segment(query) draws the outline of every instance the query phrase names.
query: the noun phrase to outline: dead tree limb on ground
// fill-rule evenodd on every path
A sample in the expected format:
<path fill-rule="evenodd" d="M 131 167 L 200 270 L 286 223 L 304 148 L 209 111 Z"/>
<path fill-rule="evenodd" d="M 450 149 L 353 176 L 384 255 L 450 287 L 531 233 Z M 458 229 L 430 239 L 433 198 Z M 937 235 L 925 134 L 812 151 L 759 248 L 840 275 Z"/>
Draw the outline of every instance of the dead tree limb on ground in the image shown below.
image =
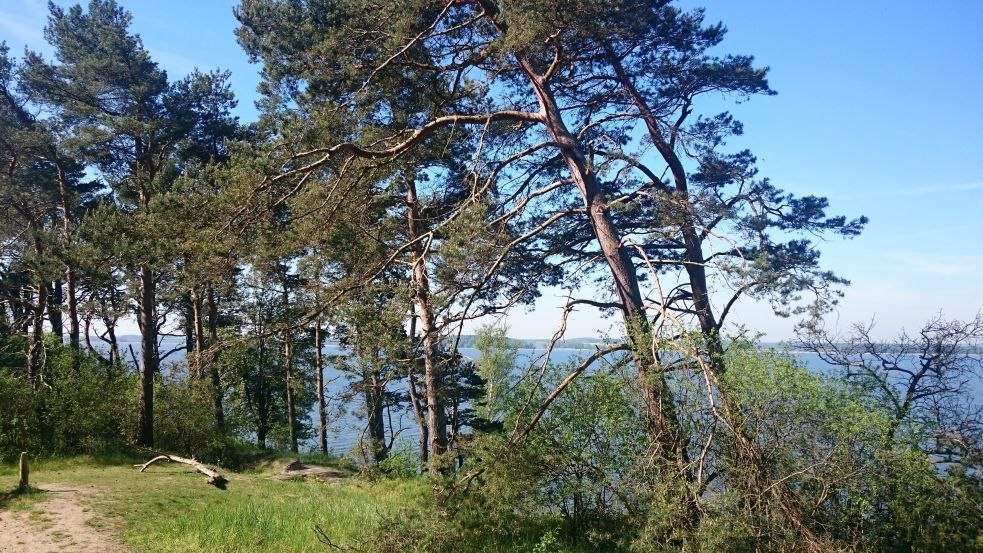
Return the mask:
<path fill-rule="evenodd" d="M 185 464 L 194 467 L 196 471 L 208 477 L 205 482 L 224 490 L 228 480 L 215 470 L 193 459 L 189 459 L 171 455 L 160 455 L 143 464 L 137 464 L 133 467 L 140 468 L 140 472 L 143 472 L 153 463 L 164 460 Z"/>

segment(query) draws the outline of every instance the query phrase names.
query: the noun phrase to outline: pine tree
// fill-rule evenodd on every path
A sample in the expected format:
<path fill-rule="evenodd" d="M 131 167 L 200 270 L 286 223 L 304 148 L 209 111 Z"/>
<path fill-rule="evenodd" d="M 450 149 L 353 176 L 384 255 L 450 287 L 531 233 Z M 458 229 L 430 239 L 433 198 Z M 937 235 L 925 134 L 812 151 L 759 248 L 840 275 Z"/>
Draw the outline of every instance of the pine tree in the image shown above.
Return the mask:
<path fill-rule="evenodd" d="M 167 309 L 160 310 L 159 289 L 167 285 L 165 271 L 175 254 L 173 245 L 164 241 L 156 201 L 170 189 L 192 151 L 212 148 L 222 139 L 212 136 L 217 119 L 225 118 L 232 99 L 222 74 L 195 74 L 171 84 L 165 72 L 153 62 L 139 37 L 128 32 L 131 16 L 111 0 L 92 0 L 85 12 L 80 5 L 66 10 L 52 4 L 44 36 L 54 49 L 57 57 L 51 63 L 35 52 L 26 53 L 22 79 L 32 101 L 46 108 L 63 128 L 70 144 L 81 153 L 83 161 L 97 172 L 112 192 L 110 219 L 93 225 L 117 228 L 119 234 L 102 233 L 103 243 L 133 281 L 135 310 L 141 334 L 140 391 L 138 444 L 153 446 L 153 385 L 160 361 L 158 342 L 161 328 L 166 324 Z"/>

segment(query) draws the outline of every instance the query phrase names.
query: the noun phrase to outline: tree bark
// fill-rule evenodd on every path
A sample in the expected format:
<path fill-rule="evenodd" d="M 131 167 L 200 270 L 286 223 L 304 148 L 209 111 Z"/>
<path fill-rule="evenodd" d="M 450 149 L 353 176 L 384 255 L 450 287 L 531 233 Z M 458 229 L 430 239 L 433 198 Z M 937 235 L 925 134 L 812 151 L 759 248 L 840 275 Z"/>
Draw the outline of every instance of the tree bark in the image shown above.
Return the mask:
<path fill-rule="evenodd" d="M 289 328 L 283 332 L 283 356 L 286 384 L 286 401 L 291 451 L 296 454 L 299 450 L 298 443 L 296 410 L 294 393 L 293 344 L 291 332 Z M 285 268 L 283 274 L 283 288 L 282 297 L 284 314 L 288 313 L 290 300 L 289 293 L 288 276 Z"/>
<path fill-rule="evenodd" d="M 106 333 L 109 338 L 110 351 L 109 352 L 109 360 L 111 364 L 121 363 L 118 340 L 115 332 L 116 324 L 116 318 L 111 319 L 103 319 L 107 329 Z"/>
<path fill-rule="evenodd" d="M 218 308 L 214 288 L 209 284 L 206 299 L 208 314 L 209 352 L 208 364 L 212 387 L 213 398 L 213 405 L 216 427 L 219 431 L 224 432 L 225 428 L 224 415 L 223 394 L 220 369 L 218 363 L 219 358 L 218 339 Z"/>
<path fill-rule="evenodd" d="M 662 373 L 652 373 L 656 366 L 650 347 L 650 326 L 641 294 L 635 267 L 627 250 L 621 244 L 621 234 L 612 221 L 596 175 L 590 167 L 579 141 L 566 127 L 560 110 L 545 78 L 537 71 L 529 58 L 521 51 L 514 54 L 536 95 L 548 134 L 558 146 L 584 202 L 587 217 L 610 272 L 628 334 L 638 377 L 642 384 L 648 429 L 653 448 L 660 457 L 676 466 L 685 475 L 689 475 L 686 445 L 687 441 L 680 427 L 672 394 Z"/>
<path fill-rule="evenodd" d="M 43 325 L 45 312 L 47 304 L 47 295 L 48 289 L 45 283 L 39 282 L 36 288 L 36 296 L 31 315 L 31 329 L 26 358 L 26 365 L 28 380 L 32 386 L 37 386 L 43 369 L 44 361 L 44 332 Z"/>
<path fill-rule="evenodd" d="M 62 308 L 63 298 L 63 285 L 60 279 L 52 281 L 48 297 L 48 317 L 52 333 L 58 337 L 58 341 L 62 343 L 64 336 L 64 332 Z"/>
<path fill-rule="evenodd" d="M 266 344 L 265 339 L 261 337 L 259 341 L 257 364 L 257 376 L 255 384 L 255 398 L 256 402 L 255 407 L 257 430 L 256 436 L 257 442 L 257 446 L 261 449 L 266 449 L 266 439 L 269 428 L 269 411 L 266 374 Z M 259 334 L 262 335 L 263 330 L 261 318 L 259 324 Z"/>
<path fill-rule="evenodd" d="M 377 367 L 373 367 L 364 375 L 363 382 L 367 416 L 367 424 L 373 457 L 376 463 L 380 462 L 387 457 L 385 437 L 383 388 Z"/>
<path fill-rule="evenodd" d="M 426 399 L 426 417 L 429 443 L 428 448 L 429 452 L 428 465 L 431 473 L 438 473 L 437 457 L 447 450 L 447 434 L 440 389 L 440 370 L 436 360 L 438 349 L 438 340 L 429 293 L 429 279 L 426 264 L 426 251 L 425 244 L 417 242 L 413 249 L 413 294 L 417 312 L 422 340 L 422 351 L 424 366 L 424 387 Z M 415 242 L 420 236 L 420 215 L 415 183 L 412 179 L 407 179 L 407 199 L 408 239 Z"/>
<path fill-rule="evenodd" d="M 138 410 L 138 428 L 137 443 L 144 447 L 153 447 L 154 439 L 154 381 L 155 375 L 159 368 L 159 359 L 157 353 L 156 288 L 153 272 L 147 265 L 139 267 L 140 300 L 138 304 L 138 316 L 141 333 L 141 341 L 140 392 Z"/>
<path fill-rule="evenodd" d="M 705 261 L 702 244 L 696 224 L 696 216 L 693 210 L 688 191 L 688 180 L 682 161 L 659 127 L 659 122 L 645 99 L 637 89 L 627 73 L 618 57 L 609 45 L 605 45 L 606 55 L 622 87 L 641 116 L 651 140 L 671 171 L 674 187 L 673 196 L 681 212 L 680 231 L 683 236 L 685 267 L 690 285 L 690 291 L 693 297 L 693 307 L 708 349 L 712 365 L 715 371 L 722 372 L 725 368 L 723 360 L 723 347 L 719 333 L 720 329 L 711 305 L 705 267 Z"/>
<path fill-rule="evenodd" d="M 427 466 L 429 455 L 427 425 L 424 410 L 421 406 L 417 385 L 416 374 L 416 316 L 411 308 L 410 319 L 409 340 L 412 354 L 408 364 L 408 392 L 414 415 L 419 427 L 419 445 L 421 462 Z"/>
<path fill-rule="evenodd" d="M 65 286 L 69 325 L 69 345 L 74 354 L 73 362 L 74 368 L 78 369 L 78 364 L 80 361 L 79 354 L 81 350 L 80 335 L 80 318 L 78 313 L 78 309 L 76 285 L 76 277 L 74 269 L 69 265 L 65 271 Z"/>
<path fill-rule="evenodd" d="M 204 354 L 205 347 L 203 325 L 202 300 L 196 288 L 192 288 L 189 293 L 191 320 L 191 325 L 190 332 L 192 339 L 191 341 L 193 348 L 187 351 L 194 353 L 191 356 L 192 361 L 191 368 L 192 376 L 197 379 L 202 379 L 204 376 L 204 367 L 205 363 Z"/>
<path fill-rule="evenodd" d="M 719 323 L 716 319 L 711 305 L 703 251 L 692 203 L 689 196 L 687 176 L 682 161 L 661 130 L 657 118 L 609 45 L 605 45 L 606 55 L 622 87 L 641 116 L 651 140 L 668 166 L 672 175 L 674 188 L 673 195 L 681 214 L 680 229 L 683 238 L 685 265 L 695 314 L 705 341 L 711 369 L 717 373 L 722 373 L 726 368 Z M 748 467 L 755 475 L 752 484 L 753 492 L 759 497 L 765 494 L 758 487 L 769 481 L 767 464 L 761 457 L 753 437 L 747 435 L 740 415 L 741 409 L 721 390 L 720 397 L 729 425 L 735 429 L 735 437 L 740 445 L 738 453 L 740 462 Z M 770 494 L 788 520 L 805 539 L 811 552 L 819 550 L 819 539 L 805 523 L 800 509 L 783 481 L 769 486 Z"/>
<path fill-rule="evenodd" d="M 78 312 L 75 271 L 70 260 L 65 265 L 65 278 L 67 311 L 69 322 L 69 345 L 73 352 L 73 368 L 77 370 L 80 360 L 79 354 L 81 350 L 80 339 L 80 321 Z M 56 168 L 56 176 L 62 213 L 62 231 L 63 247 L 69 247 L 72 237 L 73 214 L 71 208 L 71 204 L 68 179 L 61 160 L 54 147 L 50 147 L 50 152 Z"/>
<path fill-rule="evenodd" d="M 182 303 L 184 320 L 183 324 L 185 343 L 185 349 L 187 353 L 187 360 L 189 373 L 193 373 L 193 358 L 196 347 L 194 330 L 195 324 L 194 293 L 193 288 L 183 295 Z"/>
<path fill-rule="evenodd" d="M 318 425 L 319 444 L 321 453 L 327 455 L 328 451 L 327 442 L 327 427 L 326 404 L 324 392 L 324 382 L 323 349 L 321 325 L 320 318 L 315 322 L 314 333 L 315 359 L 316 395 L 317 393 L 319 427 Z"/>

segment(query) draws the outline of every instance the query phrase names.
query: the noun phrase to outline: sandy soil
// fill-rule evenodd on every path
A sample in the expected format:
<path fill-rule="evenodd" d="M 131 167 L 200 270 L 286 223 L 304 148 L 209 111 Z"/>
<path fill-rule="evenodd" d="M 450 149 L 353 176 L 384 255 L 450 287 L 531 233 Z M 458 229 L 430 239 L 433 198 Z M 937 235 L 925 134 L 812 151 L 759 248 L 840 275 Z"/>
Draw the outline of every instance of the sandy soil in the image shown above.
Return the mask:
<path fill-rule="evenodd" d="M 80 490 L 65 486 L 47 484 L 40 488 L 46 494 L 43 500 L 25 511 L 0 510 L 0 553 L 54 553 L 61 552 L 84 553 L 122 553 L 128 551 L 120 542 L 105 531 L 90 525 L 92 513 L 79 503 Z"/>
<path fill-rule="evenodd" d="M 288 480 L 298 478 L 305 478 L 309 477 L 331 483 L 337 483 L 346 478 L 351 476 L 350 472 L 331 467 L 319 465 L 308 465 L 295 461 L 284 466 L 280 472 L 272 476 L 273 479 L 280 480 Z"/>

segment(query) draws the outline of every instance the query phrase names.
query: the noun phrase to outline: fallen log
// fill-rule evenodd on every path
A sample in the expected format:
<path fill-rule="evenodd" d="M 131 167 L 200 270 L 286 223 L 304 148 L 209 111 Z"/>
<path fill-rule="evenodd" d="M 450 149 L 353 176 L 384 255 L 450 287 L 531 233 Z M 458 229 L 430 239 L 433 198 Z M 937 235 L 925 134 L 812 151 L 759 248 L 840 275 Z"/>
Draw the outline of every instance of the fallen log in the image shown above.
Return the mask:
<path fill-rule="evenodd" d="M 208 477 L 205 482 L 224 490 L 228 480 L 215 470 L 193 459 L 189 459 L 172 455 L 160 455 L 145 463 L 133 465 L 136 468 L 140 468 L 139 472 L 143 472 L 152 464 L 156 462 L 165 460 L 185 464 L 194 467 L 196 471 Z"/>

